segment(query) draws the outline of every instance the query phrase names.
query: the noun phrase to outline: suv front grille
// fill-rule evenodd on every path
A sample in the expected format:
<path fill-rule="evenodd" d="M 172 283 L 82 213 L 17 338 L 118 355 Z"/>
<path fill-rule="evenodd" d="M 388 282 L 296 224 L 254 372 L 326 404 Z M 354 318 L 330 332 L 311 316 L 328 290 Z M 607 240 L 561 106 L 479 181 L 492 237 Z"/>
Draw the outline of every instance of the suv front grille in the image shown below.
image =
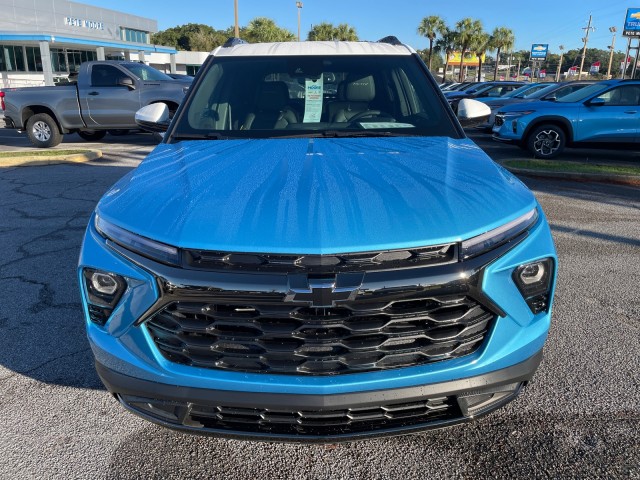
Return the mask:
<path fill-rule="evenodd" d="M 174 302 L 156 313 L 146 324 L 155 344 L 164 357 L 173 362 L 196 367 L 248 372 L 325 375 L 374 371 L 425 364 L 460 357 L 472 353 L 481 345 L 496 316 L 470 297 L 461 295 L 416 298 L 413 291 L 412 298 L 395 300 L 382 304 L 353 301 L 344 303 L 337 307 L 319 308 L 281 303 L 261 304 L 257 303 L 241 304 L 199 302 Z"/>
<path fill-rule="evenodd" d="M 455 397 L 441 397 L 403 403 L 395 403 L 348 409 L 307 411 L 279 409 L 250 408 L 231 406 L 208 406 L 158 400 L 122 395 L 121 400 L 127 405 L 135 410 L 152 416 L 162 421 L 197 429 L 277 435 L 322 437 L 374 431 L 390 430 L 456 419 L 462 416 Z"/>

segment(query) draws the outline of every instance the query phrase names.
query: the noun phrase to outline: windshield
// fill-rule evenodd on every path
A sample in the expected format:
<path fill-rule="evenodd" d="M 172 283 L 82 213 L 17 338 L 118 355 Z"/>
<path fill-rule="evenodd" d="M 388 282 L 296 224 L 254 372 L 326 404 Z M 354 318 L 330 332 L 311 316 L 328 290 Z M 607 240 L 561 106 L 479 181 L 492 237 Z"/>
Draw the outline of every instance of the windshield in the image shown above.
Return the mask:
<path fill-rule="evenodd" d="M 585 87 L 581 89 L 557 99 L 556 102 L 563 103 L 569 103 L 582 101 L 590 96 L 599 92 L 610 86 L 610 84 L 601 83 L 597 83 Z"/>
<path fill-rule="evenodd" d="M 139 79 L 145 81 L 161 81 L 166 80 L 173 81 L 173 79 L 167 75 L 154 68 L 141 63 L 130 63 L 128 64 L 123 64 L 124 67 L 132 73 Z"/>
<path fill-rule="evenodd" d="M 530 88 L 516 90 L 517 94 L 513 95 L 516 98 L 535 98 L 536 93 L 549 88 L 550 86 L 554 86 L 557 84 L 538 84 L 534 85 L 527 86 Z M 520 92 L 517 91 L 520 90 Z"/>
<path fill-rule="evenodd" d="M 384 56 L 372 56 L 339 55 L 335 56 L 285 56 L 219 57 L 211 64 L 187 103 L 171 134 L 172 138 L 257 138 L 303 136 L 357 136 L 410 135 L 459 137 L 458 132 L 448 112 L 416 59 L 412 55 Z"/>

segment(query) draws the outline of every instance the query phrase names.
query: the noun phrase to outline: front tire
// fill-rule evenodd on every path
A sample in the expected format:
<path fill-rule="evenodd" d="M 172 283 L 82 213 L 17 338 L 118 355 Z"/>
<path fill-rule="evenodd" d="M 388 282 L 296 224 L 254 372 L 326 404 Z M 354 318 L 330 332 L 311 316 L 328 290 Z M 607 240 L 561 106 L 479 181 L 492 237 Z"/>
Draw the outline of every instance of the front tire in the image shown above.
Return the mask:
<path fill-rule="evenodd" d="M 529 135 L 527 139 L 527 148 L 536 158 L 545 159 L 551 159 L 556 157 L 561 154 L 565 147 L 566 143 L 566 135 L 563 129 L 557 125 L 550 124 L 546 124 L 535 128 Z"/>
<path fill-rule="evenodd" d="M 98 130 L 96 131 L 78 131 L 78 135 L 85 140 L 90 142 L 94 141 L 98 141 L 105 137 L 106 133 L 106 131 L 102 130 Z"/>
<path fill-rule="evenodd" d="M 54 119 L 49 115 L 45 113 L 40 113 L 34 115 L 29 118 L 26 125 L 27 135 L 31 143 L 38 148 L 49 148 L 54 147 L 61 143 L 63 136 L 60 132 Z"/>

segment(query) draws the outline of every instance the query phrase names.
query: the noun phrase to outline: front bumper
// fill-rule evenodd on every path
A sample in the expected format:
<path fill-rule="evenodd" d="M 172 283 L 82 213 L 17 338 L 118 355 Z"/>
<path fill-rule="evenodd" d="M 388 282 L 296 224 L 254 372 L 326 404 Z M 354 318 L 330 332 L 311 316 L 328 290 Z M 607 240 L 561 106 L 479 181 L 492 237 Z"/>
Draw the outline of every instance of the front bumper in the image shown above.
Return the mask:
<path fill-rule="evenodd" d="M 317 443 L 330 443 L 375 437 L 399 435 L 448 426 L 472 420 L 499 408 L 515 398 L 523 387 L 532 377 L 542 358 L 542 350 L 525 361 L 507 368 L 470 378 L 413 387 L 328 395 L 283 394 L 255 392 L 251 393 L 178 386 L 133 378 L 111 370 L 97 362 L 96 367 L 101 379 L 110 392 L 130 411 L 148 420 L 166 427 L 187 432 L 233 438 L 260 440 Z"/>

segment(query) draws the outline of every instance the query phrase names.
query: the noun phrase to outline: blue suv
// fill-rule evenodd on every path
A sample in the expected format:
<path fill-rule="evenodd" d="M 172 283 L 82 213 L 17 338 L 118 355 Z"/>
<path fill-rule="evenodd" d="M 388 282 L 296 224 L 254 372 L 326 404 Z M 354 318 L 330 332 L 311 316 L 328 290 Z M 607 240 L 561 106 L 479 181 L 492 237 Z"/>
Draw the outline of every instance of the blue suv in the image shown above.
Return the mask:
<path fill-rule="evenodd" d="M 625 144 L 637 144 L 640 125 L 640 80 L 612 80 L 593 84 L 551 102 L 538 101 L 505 106 L 497 113 L 493 129 L 493 138 L 498 141 L 514 143 L 527 149 L 538 158 L 549 159 L 557 157 L 568 146 L 584 147 L 593 146 L 607 146 Z"/>
<path fill-rule="evenodd" d="M 427 69 L 414 50 L 390 38 L 380 42 L 300 42 L 251 45 L 235 40 L 211 53 L 171 122 L 165 104 L 149 105 L 136 114 L 139 125 L 164 133 L 163 142 L 137 167 L 114 185 L 99 202 L 86 231 L 78 271 L 88 336 L 102 382 L 126 409 L 153 422 L 184 431 L 230 437 L 309 442 L 327 442 L 406 433 L 468 421 L 494 410 L 515 398 L 537 369 L 549 328 L 557 262 L 549 227 L 535 196 L 520 181 L 492 161 L 467 137 Z M 472 100 L 460 101 L 461 120 L 488 114 L 489 108 Z"/>

